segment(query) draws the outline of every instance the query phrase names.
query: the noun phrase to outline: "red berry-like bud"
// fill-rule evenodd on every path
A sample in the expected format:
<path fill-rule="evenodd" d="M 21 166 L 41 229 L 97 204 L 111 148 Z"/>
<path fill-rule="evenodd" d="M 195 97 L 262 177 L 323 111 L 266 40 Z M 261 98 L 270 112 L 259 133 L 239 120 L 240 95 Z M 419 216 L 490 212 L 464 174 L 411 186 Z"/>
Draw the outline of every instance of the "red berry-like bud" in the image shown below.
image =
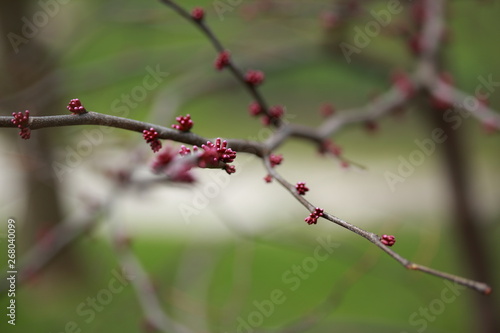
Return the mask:
<path fill-rule="evenodd" d="M 249 112 L 252 116 L 256 116 L 262 113 L 263 112 L 263 108 L 262 107 L 258 102 L 254 101 L 255 102 L 250 103 L 249 108 Z"/>
<path fill-rule="evenodd" d="M 272 154 L 269 156 L 269 160 L 271 164 L 271 167 L 275 167 L 277 165 L 281 164 L 282 160 L 283 162 L 283 157 L 280 153 L 280 155 L 276 155 Z"/>
<path fill-rule="evenodd" d="M 416 1 L 411 7 L 411 14 L 414 21 L 418 25 L 422 25 L 427 15 L 426 16 L 426 11 L 425 4 L 421 1 Z"/>
<path fill-rule="evenodd" d="M 250 84 L 254 86 L 260 85 L 264 80 L 265 76 L 263 72 L 262 71 L 254 70 L 248 70 L 246 74 L 245 75 L 245 81 Z"/>
<path fill-rule="evenodd" d="M 424 48 L 424 41 L 421 35 L 417 34 L 409 38 L 408 45 L 413 55 L 417 56 L 421 54 L 423 52 Z"/>
<path fill-rule="evenodd" d="M 321 154 L 330 153 L 337 157 L 339 157 L 342 153 L 342 148 L 329 139 L 325 139 L 319 148 L 319 151 Z"/>
<path fill-rule="evenodd" d="M 10 121 L 20 129 L 19 134 L 21 138 L 26 140 L 30 138 L 31 131 L 29 127 L 30 120 L 29 122 L 30 113 L 27 109 L 24 113 L 20 112 L 16 113 L 12 113 L 13 119 Z"/>
<path fill-rule="evenodd" d="M 404 72 L 400 71 L 395 71 L 397 72 L 393 73 L 391 78 L 394 85 L 402 92 L 408 97 L 414 96 L 415 92 L 415 88 L 413 84 L 408 75 Z"/>
<path fill-rule="evenodd" d="M 323 11 L 320 15 L 319 19 L 320 19 L 321 24 L 324 29 L 328 30 L 336 28 L 339 23 L 339 16 L 336 12 L 330 11 Z"/>
<path fill-rule="evenodd" d="M 365 121 L 364 125 L 366 130 L 371 133 L 373 133 L 377 131 L 379 127 L 378 128 L 378 123 L 372 120 L 367 120 L 369 121 Z"/>
<path fill-rule="evenodd" d="M 176 155 L 175 151 L 170 147 L 166 146 L 156 157 L 151 166 L 154 172 L 157 173 L 161 172 L 163 170 L 169 166 L 170 162 L 172 162 Z"/>
<path fill-rule="evenodd" d="M 271 183 L 273 178 L 272 177 L 272 176 L 268 174 L 265 178 L 264 176 L 264 180 L 267 182 L 265 183 Z"/>
<path fill-rule="evenodd" d="M 158 139 L 158 132 L 155 131 L 153 127 L 148 130 L 143 130 L 143 137 L 150 146 L 153 151 L 154 152 L 158 152 L 161 148 L 162 147 L 161 143 Z"/>
<path fill-rule="evenodd" d="M 493 120 L 490 120 L 483 122 L 483 126 L 484 130 L 487 134 L 492 134 L 499 131 L 500 129 L 500 124 L 495 123 L 495 121 Z"/>
<path fill-rule="evenodd" d="M 274 105 L 276 106 L 271 106 L 269 109 L 269 116 L 272 118 L 280 118 L 283 116 L 284 112 L 284 107 L 281 105 Z"/>
<path fill-rule="evenodd" d="M 313 224 L 317 224 L 317 221 L 319 217 L 323 216 L 323 209 L 319 208 L 315 208 L 315 209 L 309 216 L 305 218 L 305 222 L 310 225 Z"/>
<path fill-rule="evenodd" d="M 158 332 L 159 328 L 156 323 L 155 323 L 151 320 L 149 318 L 145 317 L 146 318 L 143 318 L 140 324 L 141 328 L 141 331 L 145 333 L 153 333 Z"/>
<path fill-rule="evenodd" d="M 396 241 L 394 236 L 392 235 L 385 235 L 385 234 L 381 236 L 380 240 L 384 245 L 388 246 L 392 246 L 394 245 Z"/>
<path fill-rule="evenodd" d="M 231 174 L 236 172 L 235 166 L 231 165 L 226 165 L 224 168 L 225 171 L 229 174 Z"/>
<path fill-rule="evenodd" d="M 200 7 L 196 7 L 191 11 L 191 15 L 193 19 L 197 21 L 201 21 L 204 17 L 205 14 L 203 9 Z"/>
<path fill-rule="evenodd" d="M 284 112 L 284 107 L 280 105 L 276 105 L 269 108 L 269 113 L 262 118 L 262 121 L 263 125 L 267 126 L 271 124 L 272 122 L 277 120 L 283 116 Z"/>
<path fill-rule="evenodd" d="M 67 107 L 67 109 L 75 115 L 86 113 L 87 113 L 86 109 L 84 108 L 79 99 L 71 99 Z"/>
<path fill-rule="evenodd" d="M 320 112 L 323 117 L 328 117 L 334 114 L 335 110 L 335 109 L 332 104 L 328 103 L 324 103 L 324 104 L 320 106 Z"/>
<path fill-rule="evenodd" d="M 306 187 L 305 182 L 298 182 L 295 187 L 299 195 L 305 195 L 306 192 L 309 191 L 309 188 Z"/>
<path fill-rule="evenodd" d="M 185 115 L 187 116 L 182 116 L 176 117 L 176 121 L 180 124 L 179 125 L 175 124 L 171 125 L 172 128 L 182 131 L 186 132 L 190 130 L 193 126 L 194 124 L 189 114 Z"/>
<path fill-rule="evenodd" d="M 220 52 L 215 61 L 214 65 L 217 70 L 221 70 L 229 64 L 230 60 L 230 55 L 229 51 L 225 50 L 227 51 Z"/>
<path fill-rule="evenodd" d="M 271 123 L 272 118 L 267 115 L 265 115 L 265 116 L 261 118 L 261 121 L 264 126 L 269 126 Z"/>

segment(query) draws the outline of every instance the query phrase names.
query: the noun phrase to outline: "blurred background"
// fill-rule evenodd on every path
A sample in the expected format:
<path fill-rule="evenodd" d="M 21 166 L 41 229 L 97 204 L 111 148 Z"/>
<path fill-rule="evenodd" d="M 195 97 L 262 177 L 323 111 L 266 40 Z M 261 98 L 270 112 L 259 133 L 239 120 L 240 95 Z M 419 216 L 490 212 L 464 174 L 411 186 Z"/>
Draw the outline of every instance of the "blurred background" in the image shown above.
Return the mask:
<path fill-rule="evenodd" d="M 191 186 L 165 185 L 121 187 L 119 179 L 148 177 L 154 155 L 138 133 L 95 126 L 34 130 L 29 141 L 21 140 L 14 129 L 0 130 L 0 200 L 2 253 L 6 253 L 7 218 L 17 220 L 18 269 L 26 262 L 16 294 L 17 319 L 15 328 L 2 319 L 1 332 L 154 332 L 131 285 L 119 279 L 127 243 L 151 279 L 162 308 L 178 322 L 198 332 L 495 332 L 483 322 L 500 302 L 495 293 L 488 298 L 417 272 L 409 272 L 365 240 L 325 221 L 310 227 L 302 221 L 309 213 L 275 182 L 265 183 L 266 172 L 259 159 L 240 153 L 235 162 L 237 173 L 230 176 L 219 170 L 196 170 L 197 182 Z M 247 112 L 251 99 L 228 71 L 217 72 L 212 65 L 217 54 L 197 28 L 157 1 L 61 1 L 21 1 L 1 1 L 0 115 L 29 109 L 33 115 L 66 114 L 68 100 L 79 97 L 87 110 L 170 126 L 178 115 L 190 114 L 195 124 L 192 131 L 202 136 L 264 140 L 272 133 Z M 499 287 L 500 187 L 499 133 L 488 134 L 473 117 L 465 117 L 456 131 L 467 200 L 474 223 L 462 225 L 448 166 L 440 144 L 400 182 L 390 187 L 386 172 L 398 173 L 401 163 L 421 148 L 414 142 L 430 138 L 433 128 L 422 105 L 416 102 L 381 120 L 376 131 L 351 125 L 331 138 L 342 148 L 344 156 L 364 168 L 343 168 L 337 160 L 319 155 L 315 146 L 293 139 L 276 151 L 285 157 L 278 171 L 291 182 L 305 181 L 310 189 L 306 197 L 314 204 L 368 231 L 397 236 L 396 251 L 410 260 L 465 277 L 486 277 L 489 284 Z M 412 71 L 415 63 L 411 45 L 411 5 L 401 2 L 402 9 L 369 43 L 347 59 L 338 45 L 354 42 L 356 31 L 375 19 L 370 11 L 387 9 L 387 1 L 188 1 L 182 1 L 183 8 L 204 7 L 207 22 L 241 68 L 263 70 L 267 76 L 261 90 L 270 104 L 286 105 L 287 121 L 315 126 L 324 121 L 319 111 L 326 102 L 341 110 L 363 106 L 390 87 L 394 70 Z M 456 1 L 447 4 L 447 42 L 443 49 L 443 68 L 454 76 L 454 85 L 473 95 L 482 79 L 500 80 L 498 33 L 500 5 L 497 1 Z M 500 94 L 494 85 L 488 102 L 493 109 L 500 109 Z M 7 272 L 7 256 L 1 254 L 0 272 Z M 9 299 L 2 293 L 0 300 L 4 312 Z M 467 246 L 467 232 L 474 246 Z"/>

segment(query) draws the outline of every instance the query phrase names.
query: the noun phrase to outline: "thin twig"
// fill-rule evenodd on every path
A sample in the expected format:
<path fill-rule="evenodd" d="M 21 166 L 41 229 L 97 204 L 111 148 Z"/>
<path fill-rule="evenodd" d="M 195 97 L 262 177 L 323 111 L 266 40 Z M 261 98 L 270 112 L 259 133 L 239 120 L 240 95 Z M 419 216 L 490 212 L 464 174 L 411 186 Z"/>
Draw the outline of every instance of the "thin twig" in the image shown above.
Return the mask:
<path fill-rule="evenodd" d="M 422 265 L 416 264 L 403 257 L 381 242 L 380 237 L 376 234 L 365 230 L 347 222 L 325 211 L 323 211 L 323 218 L 355 233 L 373 243 L 406 268 L 412 270 L 417 270 L 461 284 L 486 295 L 490 294 L 492 290 L 490 286 L 484 283 L 468 279 L 433 269 Z M 295 197 L 295 199 L 304 205 L 308 211 L 312 213 L 316 207 L 302 196 L 298 194 L 294 186 L 283 178 L 271 165 L 268 158 L 264 158 L 264 164 L 269 174 L 275 179 L 287 190 Z"/>

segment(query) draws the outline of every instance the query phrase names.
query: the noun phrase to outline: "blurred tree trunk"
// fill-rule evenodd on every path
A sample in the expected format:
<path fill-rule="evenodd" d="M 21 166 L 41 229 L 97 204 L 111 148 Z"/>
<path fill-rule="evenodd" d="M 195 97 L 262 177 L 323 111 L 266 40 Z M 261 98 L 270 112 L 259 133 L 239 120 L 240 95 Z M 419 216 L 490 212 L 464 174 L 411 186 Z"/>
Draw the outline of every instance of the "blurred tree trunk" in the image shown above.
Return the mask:
<path fill-rule="evenodd" d="M 58 62 L 57 56 L 45 47 L 38 37 L 43 27 L 36 27 L 38 31 L 26 27 L 26 21 L 33 22 L 33 13 L 42 12 L 37 1 L 18 0 L 16 1 L 0 1 L 0 30 L 3 36 L 0 46 L 0 67 L 2 74 L 0 81 L 0 111 L 4 115 L 29 109 L 32 115 L 47 115 L 57 113 L 63 109 L 60 89 L 61 83 L 56 73 Z M 43 231 L 52 227 L 63 219 L 62 209 L 58 191 L 59 185 L 52 168 L 52 148 L 58 133 L 57 128 L 50 131 L 34 131 L 29 140 L 23 140 L 13 131 L 6 132 L 6 138 L 12 144 L 17 145 L 22 153 L 18 162 L 24 175 L 25 201 L 26 208 L 23 216 L 16 216 L 23 225 L 20 240 L 22 248 L 29 248 Z M 69 248 L 54 263 L 53 268 L 57 271 L 64 270 L 64 277 L 69 273 L 78 271 L 79 260 L 75 260 L 76 253 Z"/>
<path fill-rule="evenodd" d="M 441 146 L 442 150 L 444 169 L 451 192 L 453 225 L 457 235 L 459 255 L 465 268 L 463 275 L 476 280 L 488 283 L 494 288 L 499 286 L 495 284 L 493 271 L 489 263 L 493 262 L 490 255 L 492 249 L 488 245 L 485 235 L 486 231 L 481 228 L 481 214 L 474 209 L 473 191 L 469 181 L 470 169 L 470 164 L 463 134 L 461 130 L 452 128 L 452 123 L 445 121 L 441 112 L 429 108 L 429 122 L 432 128 L 439 128 L 443 129 L 447 138 Z M 470 296 L 474 298 L 475 304 L 472 310 L 476 321 L 476 332 L 493 333 L 500 332 L 499 314 L 500 310 L 495 310 L 494 298 L 475 293 Z"/>

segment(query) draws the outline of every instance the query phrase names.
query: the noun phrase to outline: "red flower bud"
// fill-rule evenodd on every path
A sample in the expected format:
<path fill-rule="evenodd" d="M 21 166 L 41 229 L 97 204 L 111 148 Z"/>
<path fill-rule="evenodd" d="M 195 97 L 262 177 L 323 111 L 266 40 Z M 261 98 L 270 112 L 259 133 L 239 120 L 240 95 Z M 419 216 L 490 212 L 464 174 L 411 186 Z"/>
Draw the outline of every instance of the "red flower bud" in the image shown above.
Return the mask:
<path fill-rule="evenodd" d="M 216 59 L 214 65 L 217 70 L 221 70 L 229 64 L 230 60 L 230 54 L 227 50 L 220 53 L 219 54 Z"/>
<path fill-rule="evenodd" d="M 262 71 L 254 70 L 248 70 L 246 74 L 245 75 L 245 81 L 250 84 L 254 86 L 260 85 L 264 80 L 265 76 L 263 72 Z"/>
<path fill-rule="evenodd" d="M 193 19 L 197 21 L 201 21 L 204 17 L 205 14 L 203 9 L 200 7 L 196 7 L 191 11 L 191 15 Z"/>
<path fill-rule="evenodd" d="M 381 236 L 380 240 L 384 245 L 389 246 L 389 247 L 394 245 L 396 241 L 394 236 L 392 235 L 385 235 L 385 234 Z"/>

